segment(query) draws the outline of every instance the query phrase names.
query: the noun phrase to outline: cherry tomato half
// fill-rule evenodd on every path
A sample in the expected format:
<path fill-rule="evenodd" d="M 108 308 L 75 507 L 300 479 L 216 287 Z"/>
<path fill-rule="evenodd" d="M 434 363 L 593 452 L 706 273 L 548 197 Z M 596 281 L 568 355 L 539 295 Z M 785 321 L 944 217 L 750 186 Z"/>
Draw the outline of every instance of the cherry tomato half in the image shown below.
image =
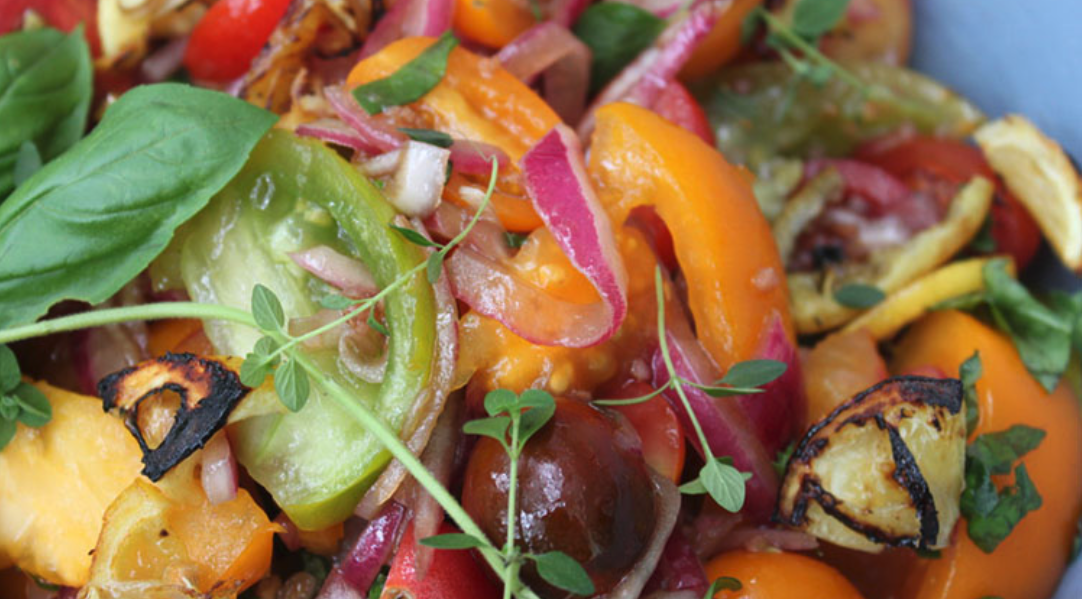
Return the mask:
<path fill-rule="evenodd" d="M 33 11 L 53 27 L 69 32 L 82 22 L 84 31 L 93 54 L 97 56 L 100 52 L 100 43 L 97 27 L 97 0 L 1 0 L 0 5 L 0 35 L 22 28 L 24 17 L 28 11 Z"/>
<path fill-rule="evenodd" d="M 678 482 L 682 472 L 685 456 L 684 432 L 678 418 L 669 403 L 662 397 L 658 396 L 642 403 L 608 407 L 625 416 L 641 438 L 644 459 L 650 467 L 666 478 Z M 603 392 L 597 396 L 615 399 L 642 397 L 653 392 L 654 388 L 643 382 L 629 382 L 613 390 L 610 395 Z"/>
<path fill-rule="evenodd" d="M 398 597 L 403 596 L 415 599 L 495 599 L 500 596 L 499 590 L 489 578 L 483 566 L 467 551 L 438 550 L 433 553 L 427 569 L 422 576 L 418 576 L 415 560 L 417 546 L 415 542 L 413 525 L 410 524 L 404 533 L 392 563 L 382 596 Z M 441 534 L 456 533 L 460 531 L 445 522 L 440 529 Z"/>
<path fill-rule="evenodd" d="M 195 80 L 227 82 L 244 74 L 267 41 L 289 6 L 291 0 L 221 0 L 210 8 L 197 25 L 191 35 L 184 59 L 184 65 Z"/>
<path fill-rule="evenodd" d="M 683 84 L 676 80 L 672 80 L 662 91 L 654 106 L 654 111 L 664 118 L 702 138 L 708 145 L 714 146 L 715 140 L 713 132 L 703 109 Z"/>

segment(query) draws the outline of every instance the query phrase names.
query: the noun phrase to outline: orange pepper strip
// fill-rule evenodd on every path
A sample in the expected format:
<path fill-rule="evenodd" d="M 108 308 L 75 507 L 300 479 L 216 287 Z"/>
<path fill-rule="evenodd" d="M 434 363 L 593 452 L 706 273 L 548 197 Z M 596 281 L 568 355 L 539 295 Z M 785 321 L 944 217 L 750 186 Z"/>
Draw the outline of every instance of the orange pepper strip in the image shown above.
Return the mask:
<path fill-rule="evenodd" d="M 897 349 L 894 372 L 905 372 L 928 364 L 954 376 L 962 362 L 979 349 L 984 373 L 975 386 L 979 395 L 980 420 L 975 434 L 1003 431 L 1018 423 L 1045 430 L 1047 437 L 1022 460 L 1044 502 L 1041 508 L 1026 515 L 992 554 L 985 554 L 971 542 L 962 521 L 956 530 L 954 543 L 937 559 L 921 561 L 909 578 L 910 586 L 902 596 L 908 599 L 969 599 L 994 595 L 1007 599 L 1044 599 L 1051 595 L 1065 569 L 1077 519 L 1082 509 L 1082 479 L 1076 475 L 1082 470 L 1082 419 L 1076 399 L 1064 383 L 1049 395 L 1026 370 L 1010 340 L 969 316 L 958 312 L 936 312 L 924 318 L 906 334 Z"/>
<path fill-rule="evenodd" d="M 709 75 L 734 58 L 741 49 L 742 26 L 749 13 L 762 3 L 762 0 L 735 0 L 722 15 L 710 33 L 696 49 L 689 61 L 681 71 L 681 78 L 689 80 Z"/>
<path fill-rule="evenodd" d="M 527 3 L 522 0 L 457 0 L 454 12 L 453 28 L 465 38 L 490 48 L 500 48 L 537 23 Z"/>
<path fill-rule="evenodd" d="M 624 223 L 634 207 L 652 204 L 673 235 L 676 254 L 688 285 L 689 303 L 702 343 L 722 369 L 755 356 L 774 319 L 780 317 L 791 340 L 795 339 L 789 315 L 785 273 L 769 225 L 761 214 L 746 177 L 694 134 L 673 125 L 649 110 L 621 102 L 602 107 L 598 112 L 588 169 L 602 202 L 616 226 Z"/>

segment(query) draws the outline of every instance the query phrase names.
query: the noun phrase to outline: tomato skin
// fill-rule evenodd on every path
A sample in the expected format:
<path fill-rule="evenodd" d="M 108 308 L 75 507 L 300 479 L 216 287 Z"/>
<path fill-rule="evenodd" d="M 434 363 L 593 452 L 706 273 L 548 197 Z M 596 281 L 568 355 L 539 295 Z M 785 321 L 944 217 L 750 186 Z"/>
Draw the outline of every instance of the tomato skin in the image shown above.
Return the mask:
<path fill-rule="evenodd" d="M 184 58 L 184 65 L 194 79 L 213 82 L 227 82 L 243 75 L 256 57 L 287 10 L 291 0 L 220 0 L 211 7 L 199 22 L 192 33 Z"/>
<path fill-rule="evenodd" d="M 84 26 L 84 32 L 93 55 L 100 55 L 100 42 L 97 25 L 97 0 L 1 0 L 0 5 L 0 36 L 22 27 L 24 14 L 29 10 L 38 14 L 51 26 L 67 32 L 71 31 L 82 22 Z"/>
<path fill-rule="evenodd" d="M 641 403 L 606 407 L 623 415 L 628 420 L 639 435 L 642 442 L 643 456 L 648 465 L 661 475 L 675 482 L 679 481 L 683 468 L 686 450 L 683 429 L 676 414 L 666 400 L 660 395 Z M 656 391 L 653 387 L 644 382 L 630 381 L 608 392 L 603 390 L 597 396 L 609 399 L 620 399 L 641 397 Z"/>
<path fill-rule="evenodd" d="M 963 184 L 976 175 L 984 176 L 995 183 L 997 195 L 991 210 L 992 232 L 998 252 L 1010 254 L 1020 270 L 1031 261 L 1040 243 L 1040 232 L 1035 222 L 1018 200 L 1013 197 L 985 160 L 979 149 L 956 140 L 926 136 L 916 136 L 894 143 L 874 140 L 856 151 L 857 158 L 880 167 L 902 180 L 912 189 L 929 191 L 943 205 L 950 201 L 957 186 Z"/>
<path fill-rule="evenodd" d="M 382 596 L 387 597 L 407 596 L 416 599 L 497 599 L 500 595 L 500 590 L 489 578 L 484 568 L 469 551 L 438 550 L 433 552 L 427 571 L 418 579 L 415 564 L 416 546 L 412 522 L 404 533 L 387 578 Z M 461 532 L 445 522 L 441 527 L 440 534 L 456 533 Z"/>
<path fill-rule="evenodd" d="M 654 106 L 654 111 L 671 122 L 695 134 L 710 146 L 715 146 L 715 137 L 705 113 L 701 106 L 682 83 L 673 79 L 662 91 Z"/>
<path fill-rule="evenodd" d="M 851 583 L 836 570 L 824 562 L 798 553 L 733 551 L 719 555 L 706 565 L 706 571 L 709 581 L 725 576 L 734 577 L 742 583 L 742 588 L 737 591 L 722 590 L 714 595 L 714 599 L 788 599 L 798 597 L 805 599 L 864 599 Z"/>

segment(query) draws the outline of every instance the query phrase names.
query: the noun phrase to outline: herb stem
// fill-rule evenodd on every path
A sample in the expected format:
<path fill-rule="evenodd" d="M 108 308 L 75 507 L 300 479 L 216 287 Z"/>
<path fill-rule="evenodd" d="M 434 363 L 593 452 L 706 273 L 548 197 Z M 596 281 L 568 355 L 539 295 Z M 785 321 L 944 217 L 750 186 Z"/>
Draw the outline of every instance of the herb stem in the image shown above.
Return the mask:
<path fill-rule="evenodd" d="M 513 559 L 514 555 L 515 527 L 517 523 L 517 495 L 518 461 L 520 456 L 521 412 L 511 411 L 511 442 L 509 454 L 509 480 L 507 513 L 506 520 L 507 532 L 503 552 L 507 567 L 506 576 L 504 582 L 504 598 L 509 599 L 512 589 L 512 584 L 515 579 L 514 574 L 517 570 L 517 562 Z"/>
<path fill-rule="evenodd" d="M 195 302 L 164 302 L 159 303 L 94 310 L 58 318 L 45 320 L 31 324 L 0 330 L 0 344 L 4 344 L 52 334 L 126 322 L 166 319 L 171 318 L 195 318 L 205 320 L 222 320 L 231 321 L 257 328 L 254 318 L 248 312 L 226 306 L 206 304 Z"/>
<path fill-rule="evenodd" d="M 867 84 L 818 50 L 815 46 L 809 43 L 803 38 L 792 31 L 784 22 L 769 11 L 759 7 L 757 10 L 760 18 L 767 23 L 772 33 L 776 35 L 792 47 L 797 49 L 821 64 L 828 65 L 843 80 L 866 96 L 871 96 L 875 88 Z"/>

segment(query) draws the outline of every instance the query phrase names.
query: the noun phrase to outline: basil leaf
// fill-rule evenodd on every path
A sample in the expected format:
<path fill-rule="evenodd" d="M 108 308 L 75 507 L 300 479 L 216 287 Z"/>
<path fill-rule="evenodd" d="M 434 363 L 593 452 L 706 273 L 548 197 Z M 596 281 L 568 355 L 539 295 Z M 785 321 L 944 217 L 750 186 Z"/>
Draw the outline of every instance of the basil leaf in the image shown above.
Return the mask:
<path fill-rule="evenodd" d="M 996 548 L 1010 533 L 1013 529 L 1028 513 L 1040 508 L 1043 502 L 1027 472 L 1024 464 L 1015 468 L 1015 484 L 1004 488 L 999 491 L 996 501 L 989 506 L 985 506 L 986 513 L 970 514 L 963 513 L 967 519 L 967 531 L 971 539 L 984 553 L 992 553 Z"/>
<path fill-rule="evenodd" d="M 52 415 L 51 405 L 45 395 L 39 389 L 28 383 L 23 382 L 14 390 L 14 396 L 20 405 L 18 420 L 28 427 L 39 428 L 50 422 Z"/>
<path fill-rule="evenodd" d="M 16 357 L 13 351 L 7 345 L 0 345 L 0 394 L 13 390 L 18 387 L 21 381 L 21 371 Z"/>
<path fill-rule="evenodd" d="M 834 298 L 838 303 L 849 308 L 860 309 L 865 309 L 873 307 L 885 299 L 885 293 L 877 287 L 871 285 L 852 283 L 844 286 L 835 291 Z"/>
<path fill-rule="evenodd" d="M 43 163 L 42 158 L 38 150 L 36 145 L 33 141 L 27 140 L 22 143 L 17 153 L 13 171 L 13 184 L 17 187 L 27 180 L 42 167 Z"/>
<path fill-rule="evenodd" d="M 433 44 L 390 76 L 359 86 L 353 90 L 353 95 L 359 104 L 371 115 L 378 114 L 388 107 L 404 105 L 416 101 L 441 82 L 446 71 L 447 61 L 450 53 L 459 42 L 452 33 L 446 32 Z"/>
<path fill-rule="evenodd" d="M 574 34 L 589 47 L 592 53 L 591 78 L 591 93 L 597 92 L 643 51 L 650 47 L 667 24 L 664 20 L 637 6 L 621 2 L 601 2 L 588 7 L 573 27 Z"/>
<path fill-rule="evenodd" d="M 551 551 L 546 553 L 536 555 L 532 554 L 525 556 L 536 563 L 538 574 L 548 583 L 559 588 L 581 596 L 593 595 L 595 591 L 594 585 L 582 565 L 566 554 L 559 551 Z"/>
<path fill-rule="evenodd" d="M 0 123 L 4 123 L 0 130 L 0 200 L 9 193 L 16 184 L 15 170 L 20 150 L 25 142 L 31 142 L 42 160 L 49 161 L 63 153 L 83 136 L 92 95 L 92 69 L 89 50 L 80 27 L 68 35 L 54 29 L 47 28 L 11 33 L 0 37 Z"/>
<path fill-rule="evenodd" d="M 418 543 L 422 545 L 439 549 L 452 550 L 471 549 L 484 547 L 485 543 L 476 537 L 465 533 L 447 533 L 419 539 Z"/>
<path fill-rule="evenodd" d="M 0 418 L 0 450 L 7 446 L 17 432 L 17 426 L 14 421 Z"/>
<path fill-rule="evenodd" d="M 835 27 L 844 16 L 850 0 L 801 0 L 794 9 L 792 27 L 797 34 L 809 40 L 815 39 L 828 32 Z"/>
<path fill-rule="evenodd" d="M 406 134 L 410 139 L 442 148 L 450 148 L 454 141 L 451 136 L 443 132 L 434 130 L 409 128 L 400 127 L 399 131 Z"/>
<path fill-rule="evenodd" d="M 967 458 L 980 462 L 990 475 L 1000 475 L 1009 473 L 1013 464 L 1022 457 L 1040 445 L 1045 436 L 1045 431 L 1023 425 L 1014 425 L 1008 430 L 980 435 L 966 450 Z"/>
<path fill-rule="evenodd" d="M 93 304 L 104 301 L 145 268 L 167 246 L 176 228 L 198 212 L 242 167 L 251 149 L 278 117 L 223 93 L 174 84 L 161 84 L 133 88 L 110 107 L 96 129 L 63 156 L 47 164 L 0 205 L 0 306 L 0 328 L 33 321 L 60 299 L 79 299 Z"/>
<path fill-rule="evenodd" d="M 983 269 L 983 276 L 986 287 L 986 297 L 997 325 L 1010 336 L 1026 368 L 1043 387 L 1050 392 L 1055 389 L 1068 363 L 1070 356 L 1072 327 L 1058 315 L 1035 299 L 1026 288 L 1007 272 L 1007 263 L 1005 259 L 997 259 L 989 262 Z"/>
<path fill-rule="evenodd" d="M 302 409 L 307 402 L 310 392 L 310 385 L 307 374 L 295 359 L 290 359 L 280 366 L 275 372 L 274 384 L 276 393 L 283 404 L 292 412 L 296 412 Z"/>
<path fill-rule="evenodd" d="M 787 364 L 778 360 L 758 359 L 735 363 L 718 383 L 736 387 L 751 388 L 763 386 L 772 382 L 784 374 L 787 369 Z"/>
<path fill-rule="evenodd" d="M 967 436 L 973 432 L 979 420 L 979 399 L 975 388 L 975 384 L 982 374 L 982 365 L 978 350 L 973 355 L 962 363 L 959 368 L 959 377 L 963 387 Z"/>

